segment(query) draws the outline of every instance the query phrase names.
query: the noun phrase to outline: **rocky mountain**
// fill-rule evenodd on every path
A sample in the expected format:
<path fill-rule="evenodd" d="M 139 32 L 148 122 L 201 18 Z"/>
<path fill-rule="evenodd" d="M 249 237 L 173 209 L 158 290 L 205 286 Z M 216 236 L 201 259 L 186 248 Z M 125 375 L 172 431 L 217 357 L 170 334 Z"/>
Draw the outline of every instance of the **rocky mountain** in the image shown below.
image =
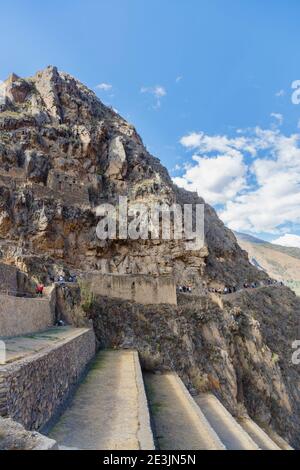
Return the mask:
<path fill-rule="evenodd" d="M 6 101 L 0 107 L 0 248 L 1 262 L 15 265 L 36 279 L 50 284 L 56 274 L 97 270 L 102 273 L 143 273 L 151 276 L 173 274 L 178 284 L 190 283 L 194 289 L 194 296 L 180 298 L 178 307 L 164 306 L 142 306 L 103 298 L 90 300 L 83 305 L 82 315 L 92 319 L 100 345 L 111 347 L 133 347 L 139 350 L 145 367 L 157 370 L 168 368 L 175 369 L 188 385 L 198 390 L 212 390 L 235 414 L 248 413 L 256 420 L 276 430 L 293 445 L 300 445 L 298 431 L 300 423 L 300 383 L 299 366 L 292 364 L 292 342 L 297 339 L 300 303 L 296 296 L 286 287 L 269 287 L 233 294 L 223 299 L 206 291 L 209 286 L 241 285 L 245 282 L 265 280 L 269 277 L 249 262 L 247 253 L 238 245 L 235 235 L 225 227 L 211 207 L 205 204 L 205 246 L 196 251 L 186 250 L 184 240 L 99 240 L 96 235 L 97 216 L 96 207 L 101 203 L 115 203 L 120 195 L 126 195 L 131 202 L 198 203 L 205 203 L 199 196 L 176 187 L 164 167 L 147 150 L 133 126 L 112 110 L 101 103 L 94 93 L 71 76 L 51 66 L 26 79 L 13 74 L 5 81 Z M 80 316 L 80 294 L 66 290 L 64 303 L 69 305 L 70 317 L 76 312 L 76 322 Z"/>
<path fill-rule="evenodd" d="M 300 295 L 300 248 L 286 247 L 270 243 L 247 234 L 235 233 L 239 244 L 248 254 L 250 262 L 253 264 L 267 272 L 270 277 L 281 281 L 294 290 L 297 295 Z"/>
<path fill-rule="evenodd" d="M 0 211 L 0 231 L 2 256 L 4 260 L 17 260 L 23 268 L 34 273 L 37 269 L 46 282 L 56 272 L 63 268 L 96 269 L 104 272 L 163 274 L 173 272 L 180 282 L 190 282 L 197 285 L 200 273 L 203 279 L 233 283 L 243 278 L 252 279 L 258 274 L 248 263 L 246 255 L 239 247 L 232 233 L 224 227 L 213 209 L 207 205 L 205 210 L 206 246 L 199 252 L 189 252 L 184 249 L 181 241 L 160 242 L 154 241 L 125 241 L 101 242 L 97 239 L 95 231 L 97 220 L 94 207 L 101 202 L 116 203 L 119 195 L 127 195 L 131 201 L 140 202 L 194 203 L 203 201 L 198 196 L 180 189 L 173 184 L 166 170 L 157 159 L 150 155 L 133 127 L 111 109 L 103 105 L 93 92 L 69 75 L 57 71 L 56 67 L 49 67 L 28 79 L 22 79 L 13 74 L 6 81 L 6 104 L 1 108 L 0 119 L 1 204 Z"/>

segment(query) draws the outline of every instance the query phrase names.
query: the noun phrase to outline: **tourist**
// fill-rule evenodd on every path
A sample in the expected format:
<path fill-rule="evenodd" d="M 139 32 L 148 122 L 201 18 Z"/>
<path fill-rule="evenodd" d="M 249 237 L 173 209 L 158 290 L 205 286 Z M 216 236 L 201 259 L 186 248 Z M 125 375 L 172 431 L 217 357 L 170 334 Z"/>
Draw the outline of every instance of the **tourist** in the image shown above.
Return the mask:
<path fill-rule="evenodd" d="M 64 285 L 65 281 L 65 280 L 64 276 L 60 275 L 58 279 L 58 282 L 60 286 Z"/>
<path fill-rule="evenodd" d="M 42 284 L 37 284 L 36 288 L 36 292 L 38 296 L 42 297 L 43 295 L 44 285 Z"/>

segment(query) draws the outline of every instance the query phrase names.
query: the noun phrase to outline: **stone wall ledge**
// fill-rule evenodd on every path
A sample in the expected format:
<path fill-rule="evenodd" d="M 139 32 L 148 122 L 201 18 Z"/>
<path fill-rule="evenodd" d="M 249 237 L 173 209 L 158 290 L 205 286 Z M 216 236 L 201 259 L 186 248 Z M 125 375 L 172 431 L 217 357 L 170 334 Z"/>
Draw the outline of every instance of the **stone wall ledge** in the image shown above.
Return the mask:
<path fill-rule="evenodd" d="M 57 410 L 64 402 L 73 388 L 80 379 L 87 365 L 95 353 L 95 337 L 92 329 L 80 329 L 78 333 L 74 332 L 73 336 L 43 350 L 42 351 L 9 364 L 0 366 L 0 379 L 2 390 L 0 401 L 0 414 L 10 417 L 23 425 L 26 429 L 35 430 L 40 429 L 50 420 Z"/>

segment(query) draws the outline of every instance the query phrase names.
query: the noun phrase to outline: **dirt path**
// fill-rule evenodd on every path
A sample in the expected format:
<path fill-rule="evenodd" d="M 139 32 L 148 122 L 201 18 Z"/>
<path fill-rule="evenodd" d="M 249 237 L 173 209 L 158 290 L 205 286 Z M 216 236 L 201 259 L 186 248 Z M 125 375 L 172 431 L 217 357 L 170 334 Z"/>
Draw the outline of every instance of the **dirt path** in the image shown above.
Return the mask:
<path fill-rule="evenodd" d="M 61 417 L 49 433 L 49 437 L 55 439 L 62 448 L 70 448 L 103 450 L 126 449 L 130 450 L 151 447 L 151 439 L 147 433 L 147 429 L 140 430 L 143 419 L 146 424 L 145 416 L 141 416 L 141 406 L 140 397 L 139 370 L 137 370 L 136 355 L 133 351 L 106 351 L 98 354 L 92 366 L 85 379 L 79 387 L 73 399 Z"/>
<path fill-rule="evenodd" d="M 161 375 L 145 374 L 145 383 L 155 428 L 156 436 L 159 447 L 163 450 L 172 450 L 223 449 L 223 446 L 190 396 L 180 380 L 175 374 L 170 373 Z"/>

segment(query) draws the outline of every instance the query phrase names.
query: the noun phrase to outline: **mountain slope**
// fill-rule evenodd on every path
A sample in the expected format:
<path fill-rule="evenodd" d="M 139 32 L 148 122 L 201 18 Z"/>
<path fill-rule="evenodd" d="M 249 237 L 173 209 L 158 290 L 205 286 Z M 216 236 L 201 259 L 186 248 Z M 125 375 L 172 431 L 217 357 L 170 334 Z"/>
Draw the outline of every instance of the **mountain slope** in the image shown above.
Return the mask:
<path fill-rule="evenodd" d="M 100 273 L 142 273 L 151 276 L 172 274 L 178 284 L 192 284 L 195 296 L 180 298 L 178 307 L 132 305 L 99 298 L 87 313 L 93 321 L 100 345 L 107 347 L 130 345 L 139 351 L 146 367 L 176 370 L 186 383 L 199 390 L 214 391 L 235 415 L 242 411 L 272 427 L 292 444 L 300 446 L 300 368 L 291 363 L 292 343 L 297 338 L 300 300 L 287 287 L 272 287 L 240 291 L 224 299 L 209 294 L 206 287 L 212 285 L 236 285 L 269 278 L 266 274 L 250 263 L 246 252 L 240 248 L 233 233 L 221 222 L 213 208 L 205 203 L 205 246 L 197 251 L 186 250 L 184 240 L 99 240 L 96 235 L 97 215 L 95 209 L 99 203 L 116 203 L 120 195 L 128 196 L 129 202 L 158 203 L 204 203 L 201 198 L 174 185 L 166 169 L 147 150 L 133 126 L 112 110 L 102 104 L 95 94 L 71 76 L 50 66 L 25 80 L 12 74 L 5 83 L 7 99 L 0 109 L 0 262 L 14 264 L 47 285 L 58 274 L 96 270 Z M 79 296 L 71 302 L 70 288 L 63 292 L 72 312 L 80 304 Z"/>
<path fill-rule="evenodd" d="M 268 273 L 270 277 L 282 281 L 300 295 L 300 249 L 296 248 L 284 247 L 272 244 L 245 234 L 235 233 L 239 244 L 248 253 L 250 261 L 255 265 L 259 266 Z"/>
<path fill-rule="evenodd" d="M 2 190 L 0 213 L 0 237 L 18 243 L 18 260 L 30 270 L 39 269 L 38 259 L 44 256 L 47 269 L 44 282 L 58 269 L 57 265 L 81 269 L 97 269 L 103 272 L 164 274 L 172 272 L 180 283 L 190 283 L 197 287 L 200 275 L 208 281 L 213 278 L 220 283 L 237 283 L 243 278 L 250 281 L 258 276 L 263 277 L 248 262 L 247 258 L 238 245 L 233 235 L 223 224 L 210 206 L 205 205 L 206 246 L 202 250 L 188 252 L 182 240 L 161 241 L 139 240 L 99 241 L 94 230 L 98 221 L 94 208 L 101 203 L 117 203 L 119 195 L 126 195 L 131 202 L 154 203 L 204 203 L 201 198 L 174 185 L 167 171 L 156 158 L 150 155 L 133 127 L 111 109 L 103 105 L 93 92 L 69 75 L 59 71 L 54 67 L 49 67 L 28 79 L 21 79 L 14 74 L 5 82 L 7 99 L 0 113 L 0 155 Z M 4 259 L 16 258 L 4 242 L 2 249 Z"/>

